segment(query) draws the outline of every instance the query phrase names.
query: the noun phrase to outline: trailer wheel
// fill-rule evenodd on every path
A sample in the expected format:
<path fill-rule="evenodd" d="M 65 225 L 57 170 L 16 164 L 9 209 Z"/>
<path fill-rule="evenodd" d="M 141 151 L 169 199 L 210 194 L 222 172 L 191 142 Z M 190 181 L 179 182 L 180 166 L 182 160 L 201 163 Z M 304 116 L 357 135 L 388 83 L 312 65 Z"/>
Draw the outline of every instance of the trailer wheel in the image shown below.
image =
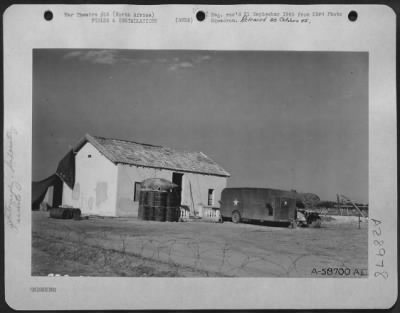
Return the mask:
<path fill-rule="evenodd" d="M 312 228 L 320 228 L 321 226 L 321 219 L 319 219 L 321 218 L 317 219 L 311 222 L 309 226 Z"/>
<path fill-rule="evenodd" d="M 232 222 L 235 223 L 240 223 L 241 217 L 239 212 L 238 211 L 234 211 L 232 214 Z"/>

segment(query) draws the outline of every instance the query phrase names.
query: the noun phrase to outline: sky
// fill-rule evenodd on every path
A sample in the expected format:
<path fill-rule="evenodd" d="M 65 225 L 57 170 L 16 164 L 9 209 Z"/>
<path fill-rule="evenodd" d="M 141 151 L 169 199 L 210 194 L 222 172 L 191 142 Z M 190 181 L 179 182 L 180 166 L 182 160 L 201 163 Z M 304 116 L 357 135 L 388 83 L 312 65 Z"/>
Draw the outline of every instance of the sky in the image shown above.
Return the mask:
<path fill-rule="evenodd" d="M 251 187 L 274 188 L 314 193 L 324 200 L 335 200 L 338 192 L 356 201 L 368 203 L 368 54 L 363 52 L 311 52 L 243 51 L 155 50 L 83 50 L 35 49 L 33 55 L 33 180 L 41 180 L 54 173 L 58 162 L 86 133 L 97 136 L 130 140 L 169 147 L 177 150 L 202 151 L 231 174 L 228 187 Z"/>

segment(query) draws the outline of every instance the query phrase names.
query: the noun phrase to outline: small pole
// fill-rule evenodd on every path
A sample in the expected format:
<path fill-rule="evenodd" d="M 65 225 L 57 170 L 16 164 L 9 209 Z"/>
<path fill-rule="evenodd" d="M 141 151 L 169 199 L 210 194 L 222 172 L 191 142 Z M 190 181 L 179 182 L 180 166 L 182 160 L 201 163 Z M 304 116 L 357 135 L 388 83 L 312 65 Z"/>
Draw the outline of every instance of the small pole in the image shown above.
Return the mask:
<path fill-rule="evenodd" d="M 358 215 L 358 220 L 359 224 L 358 222 L 358 227 L 360 230 L 361 217 L 360 212 Z"/>
<path fill-rule="evenodd" d="M 337 206 L 339 210 L 340 214 L 341 216 L 342 214 L 342 207 L 341 209 L 339 194 L 337 194 Z"/>

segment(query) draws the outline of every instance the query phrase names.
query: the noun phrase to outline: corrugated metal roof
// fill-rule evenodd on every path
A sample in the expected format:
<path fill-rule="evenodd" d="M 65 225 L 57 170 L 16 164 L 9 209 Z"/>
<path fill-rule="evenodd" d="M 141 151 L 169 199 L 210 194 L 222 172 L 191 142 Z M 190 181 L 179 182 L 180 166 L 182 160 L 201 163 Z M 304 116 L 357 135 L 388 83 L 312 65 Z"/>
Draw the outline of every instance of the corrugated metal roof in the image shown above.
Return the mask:
<path fill-rule="evenodd" d="M 78 151 L 82 147 L 84 143 L 88 141 L 102 153 L 106 157 L 116 164 L 119 163 L 139 166 L 156 168 L 212 175 L 223 176 L 227 177 L 231 175 L 202 152 L 192 152 L 178 151 L 165 147 L 147 144 L 124 140 L 107 138 L 86 134 L 77 147 Z"/>

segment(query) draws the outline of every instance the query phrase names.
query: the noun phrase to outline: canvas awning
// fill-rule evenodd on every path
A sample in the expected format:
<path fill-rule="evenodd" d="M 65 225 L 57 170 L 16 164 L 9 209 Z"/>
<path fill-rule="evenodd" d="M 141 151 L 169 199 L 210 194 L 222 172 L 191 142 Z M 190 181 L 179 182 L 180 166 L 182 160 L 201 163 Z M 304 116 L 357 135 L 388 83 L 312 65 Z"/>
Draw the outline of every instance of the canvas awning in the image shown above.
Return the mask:
<path fill-rule="evenodd" d="M 72 189 L 73 189 L 75 180 L 75 155 L 73 151 L 74 150 L 70 150 L 59 163 L 56 171 L 56 175 Z"/>
<path fill-rule="evenodd" d="M 32 182 L 32 210 L 38 210 L 41 202 L 42 202 L 49 187 L 55 184 L 59 179 L 56 174 L 54 174 L 43 180 L 36 182 Z"/>

